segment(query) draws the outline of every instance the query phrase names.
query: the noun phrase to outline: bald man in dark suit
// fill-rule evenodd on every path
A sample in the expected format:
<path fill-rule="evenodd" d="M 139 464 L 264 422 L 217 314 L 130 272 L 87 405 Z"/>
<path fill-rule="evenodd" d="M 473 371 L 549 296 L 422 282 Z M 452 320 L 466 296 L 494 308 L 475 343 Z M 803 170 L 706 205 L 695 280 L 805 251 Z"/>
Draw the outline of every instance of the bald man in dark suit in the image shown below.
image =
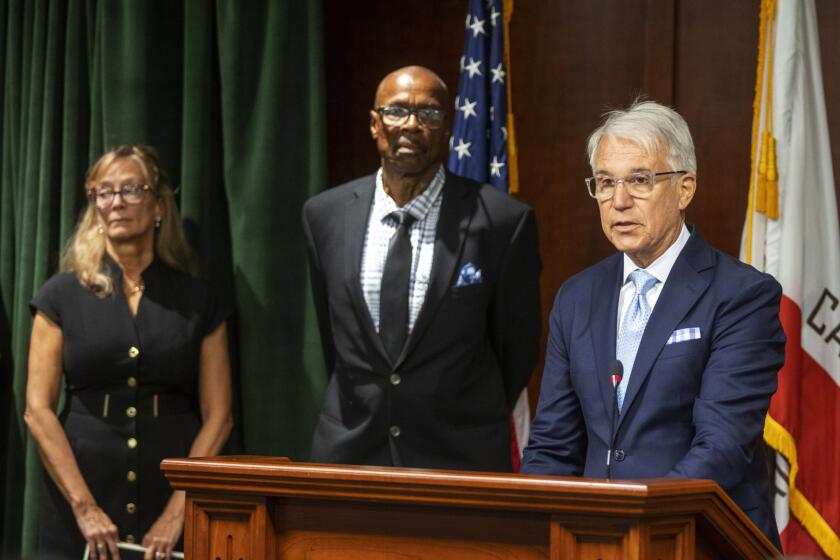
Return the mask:
<path fill-rule="evenodd" d="M 453 175 L 444 170 L 450 126 L 448 89 L 438 76 L 423 67 L 407 67 L 388 74 L 378 87 L 369 125 L 382 161 L 379 172 L 329 190 L 307 201 L 303 211 L 303 224 L 308 244 L 312 283 L 324 352 L 330 379 L 312 446 L 312 460 L 322 462 L 499 471 L 511 471 L 510 413 L 538 359 L 540 330 L 539 271 L 536 225 L 532 209 L 489 186 Z"/>

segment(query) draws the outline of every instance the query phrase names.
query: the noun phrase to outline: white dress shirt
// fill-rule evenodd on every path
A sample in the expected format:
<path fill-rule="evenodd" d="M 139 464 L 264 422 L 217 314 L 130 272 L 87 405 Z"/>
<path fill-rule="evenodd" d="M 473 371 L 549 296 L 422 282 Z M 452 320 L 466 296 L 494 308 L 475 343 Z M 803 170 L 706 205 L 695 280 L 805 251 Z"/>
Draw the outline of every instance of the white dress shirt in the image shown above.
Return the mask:
<path fill-rule="evenodd" d="M 687 228 L 683 223 L 680 234 L 673 244 L 659 257 L 644 270 L 657 279 L 657 283 L 647 292 L 646 297 L 652 311 L 657 302 L 662 289 L 678 257 L 690 238 L 690 234 Z M 619 297 L 616 335 L 620 332 L 623 319 L 635 295 L 635 285 L 628 280 L 629 275 L 635 270 L 640 268 L 624 253 L 623 264 L 623 279 Z"/>

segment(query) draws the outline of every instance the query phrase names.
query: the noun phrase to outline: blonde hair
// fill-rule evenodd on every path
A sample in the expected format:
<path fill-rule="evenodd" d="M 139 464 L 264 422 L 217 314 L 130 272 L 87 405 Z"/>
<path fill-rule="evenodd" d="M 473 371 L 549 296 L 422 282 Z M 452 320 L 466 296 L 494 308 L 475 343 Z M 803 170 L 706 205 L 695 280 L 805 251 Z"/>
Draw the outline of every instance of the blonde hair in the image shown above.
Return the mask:
<path fill-rule="evenodd" d="M 136 163 L 161 207 L 160 227 L 156 229 L 154 246 L 156 256 L 171 267 L 191 274 L 195 272 L 194 259 L 185 235 L 172 188 L 167 181 L 165 173 L 159 166 L 157 152 L 153 147 L 137 145 L 121 145 L 106 152 L 89 168 L 85 176 L 85 189 L 89 203 L 66 247 L 62 257 L 61 270 L 75 273 L 81 283 L 92 290 L 98 297 L 103 298 L 113 293 L 113 282 L 103 262 L 105 251 L 105 238 L 97 218 L 97 209 L 94 201 L 90 196 L 91 190 L 95 188 L 98 180 L 114 162 L 120 159 L 127 159 Z"/>

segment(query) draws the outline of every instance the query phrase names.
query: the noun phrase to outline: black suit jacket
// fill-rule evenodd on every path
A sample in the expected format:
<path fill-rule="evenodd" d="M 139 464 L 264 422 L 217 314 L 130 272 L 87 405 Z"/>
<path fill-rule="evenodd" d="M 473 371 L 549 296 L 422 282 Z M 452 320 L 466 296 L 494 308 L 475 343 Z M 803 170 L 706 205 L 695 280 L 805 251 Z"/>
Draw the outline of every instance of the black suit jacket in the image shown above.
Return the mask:
<path fill-rule="evenodd" d="M 423 306 L 397 363 L 390 363 L 370 315 L 360 284 L 361 257 L 375 186 L 375 175 L 368 176 L 321 193 L 305 203 L 302 219 L 309 251 L 312 284 L 326 363 L 331 376 L 312 444 L 312 460 L 320 462 L 504 471 L 511 470 L 509 414 L 521 390 L 526 386 L 538 358 L 540 330 L 539 270 L 536 223 L 531 208 L 487 186 L 446 173 L 430 282 Z M 455 287 L 461 269 L 470 262 L 481 271 L 483 283 Z"/>

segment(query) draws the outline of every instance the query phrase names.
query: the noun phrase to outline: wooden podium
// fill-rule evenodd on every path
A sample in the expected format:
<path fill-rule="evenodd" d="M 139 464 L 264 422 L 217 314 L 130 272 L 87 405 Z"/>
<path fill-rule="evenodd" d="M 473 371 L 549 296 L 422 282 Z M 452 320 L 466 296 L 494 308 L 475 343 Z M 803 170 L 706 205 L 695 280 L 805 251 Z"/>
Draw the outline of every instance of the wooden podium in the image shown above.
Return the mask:
<path fill-rule="evenodd" d="M 761 559 L 777 557 L 779 552 L 713 481 L 666 479 L 620 482 L 571 478 L 376 467 L 361 467 L 297 463 L 274 457 L 243 456 L 196 459 L 166 459 L 161 466 L 173 488 L 187 492 L 184 541 L 186 557 L 193 560 L 263 560 L 286 559 L 327 560 L 512 559 L 599 559 L 608 560 L 689 559 Z"/>

